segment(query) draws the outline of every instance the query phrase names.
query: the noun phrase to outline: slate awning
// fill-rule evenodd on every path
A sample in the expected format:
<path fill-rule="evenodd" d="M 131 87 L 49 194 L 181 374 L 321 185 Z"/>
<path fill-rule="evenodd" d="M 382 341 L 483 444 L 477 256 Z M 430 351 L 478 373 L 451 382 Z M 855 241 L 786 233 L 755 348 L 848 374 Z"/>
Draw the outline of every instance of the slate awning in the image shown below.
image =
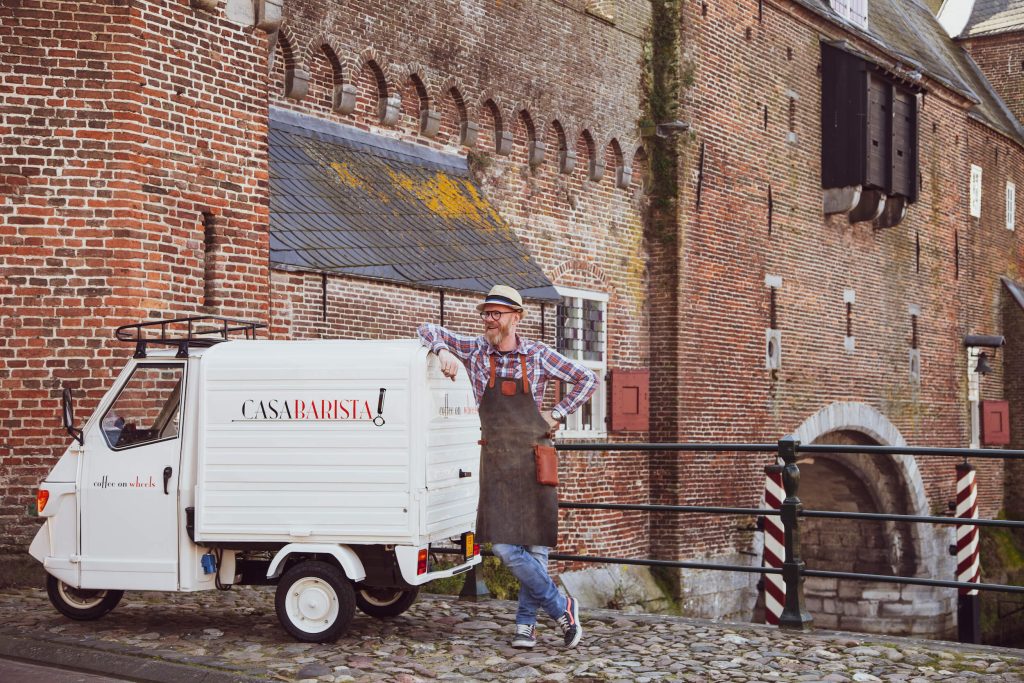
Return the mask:
<path fill-rule="evenodd" d="M 497 283 L 511 285 L 533 300 L 557 301 L 559 297 L 553 285 L 470 178 L 465 158 L 274 107 L 270 111 L 270 261 L 273 268 L 349 275 L 421 287 L 484 292 Z"/>

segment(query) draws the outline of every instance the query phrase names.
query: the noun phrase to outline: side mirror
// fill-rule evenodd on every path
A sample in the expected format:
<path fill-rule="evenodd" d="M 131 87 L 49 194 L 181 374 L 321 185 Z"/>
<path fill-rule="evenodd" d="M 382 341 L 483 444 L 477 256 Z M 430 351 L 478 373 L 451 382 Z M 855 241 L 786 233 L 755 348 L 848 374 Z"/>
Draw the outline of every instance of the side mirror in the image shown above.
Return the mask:
<path fill-rule="evenodd" d="M 72 396 L 72 390 L 68 387 L 64 387 L 62 397 L 62 412 L 63 424 L 68 434 L 77 440 L 80 445 L 84 445 L 83 431 L 74 427 L 74 414 Z"/>

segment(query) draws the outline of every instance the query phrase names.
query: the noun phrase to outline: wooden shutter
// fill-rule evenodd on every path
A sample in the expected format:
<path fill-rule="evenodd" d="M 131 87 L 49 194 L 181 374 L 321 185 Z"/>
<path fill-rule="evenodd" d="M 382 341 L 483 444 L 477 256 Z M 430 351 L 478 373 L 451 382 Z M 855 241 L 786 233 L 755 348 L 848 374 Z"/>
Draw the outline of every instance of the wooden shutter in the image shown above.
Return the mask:
<path fill-rule="evenodd" d="M 610 432 L 632 431 L 647 431 L 649 427 L 649 369 L 631 370 L 614 369 L 609 371 L 611 388 L 610 397 L 611 401 L 610 412 Z"/>
<path fill-rule="evenodd" d="M 866 153 L 867 159 L 867 174 L 865 180 L 867 186 L 890 193 L 891 184 L 890 167 L 892 140 L 892 85 L 873 72 L 869 77 L 867 123 L 868 128 Z"/>
<path fill-rule="evenodd" d="M 980 402 L 981 424 L 981 444 L 988 446 L 1005 446 L 1010 443 L 1009 420 L 1009 402 L 1005 400 L 987 400 Z"/>
<path fill-rule="evenodd" d="M 891 185 L 890 194 L 906 196 L 911 203 L 917 199 L 916 118 L 916 95 L 906 90 L 894 89 L 893 96 L 893 124 L 891 154 Z"/>

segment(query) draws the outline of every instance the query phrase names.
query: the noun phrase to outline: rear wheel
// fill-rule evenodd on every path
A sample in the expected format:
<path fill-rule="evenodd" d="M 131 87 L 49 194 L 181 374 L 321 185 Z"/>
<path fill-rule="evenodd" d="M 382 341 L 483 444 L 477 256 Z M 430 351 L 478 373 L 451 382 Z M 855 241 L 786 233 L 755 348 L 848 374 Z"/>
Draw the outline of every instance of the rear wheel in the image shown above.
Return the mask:
<path fill-rule="evenodd" d="M 123 591 L 115 590 L 78 589 L 70 586 L 52 575 L 48 575 L 46 584 L 48 597 L 55 608 L 64 615 L 72 619 L 85 621 L 98 619 L 115 608 L 123 596 Z"/>
<path fill-rule="evenodd" d="M 418 595 L 418 587 L 407 589 L 366 587 L 357 590 L 355 596 L 356 605 L 364 613 L 375 618 L 386 618 L 398 616 L 408 610 L 415 601 Z"/>
<path fill-rule="evenodd" d="M 278 584 L 276 593 L 275 606 L 279 620 L 286 631 L 299 640 L 305 642 L 332 642 L 347 630 L 354 616 L 355 608 L 354 590 L 342 570 L 334 565 L 319 560 L 307 560 L 299 563 L 286 571 Z"/>

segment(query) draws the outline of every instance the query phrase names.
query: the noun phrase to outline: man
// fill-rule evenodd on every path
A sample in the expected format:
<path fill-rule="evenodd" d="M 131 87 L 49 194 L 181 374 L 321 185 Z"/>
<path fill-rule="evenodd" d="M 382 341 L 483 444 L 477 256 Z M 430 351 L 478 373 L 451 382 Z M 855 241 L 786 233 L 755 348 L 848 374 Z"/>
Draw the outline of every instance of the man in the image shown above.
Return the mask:
<path fill-rule="evenodd" d="M 479 504 L 476 531 L 478 540 L 491 542 L 493 551 L 519 581 L 520 589 L 513 647 L 530 648 L 536 644 L 536 608 L 541 607 L 562 627 L 565 647 L 575 647 L 583 636 L 576 599 L 561 595 L 547 572 L 548 552 L 557 542 L 558 502 L 556 488 L 537 483 L 533 446 L 537 444 L 548 444 L 565 416 L 582 406 L 598 386 L 594 372 L 543 344 L 517 336 L 517 328 L 524 315 L 522 298 L 514 288 L 496 284 L 477 308 L 483 321 L 484 333 L 478 337 L 460 335 L 426 322 L 417 330 L 423 343 L 438 355 L 442 372 L 454 380 L 461 360 L 469 373 L 479 409 L 482 430 Z M 573 388 L 548 414 L 540 414 L 546 381 L 553 379 L 571 383 Z"/>

